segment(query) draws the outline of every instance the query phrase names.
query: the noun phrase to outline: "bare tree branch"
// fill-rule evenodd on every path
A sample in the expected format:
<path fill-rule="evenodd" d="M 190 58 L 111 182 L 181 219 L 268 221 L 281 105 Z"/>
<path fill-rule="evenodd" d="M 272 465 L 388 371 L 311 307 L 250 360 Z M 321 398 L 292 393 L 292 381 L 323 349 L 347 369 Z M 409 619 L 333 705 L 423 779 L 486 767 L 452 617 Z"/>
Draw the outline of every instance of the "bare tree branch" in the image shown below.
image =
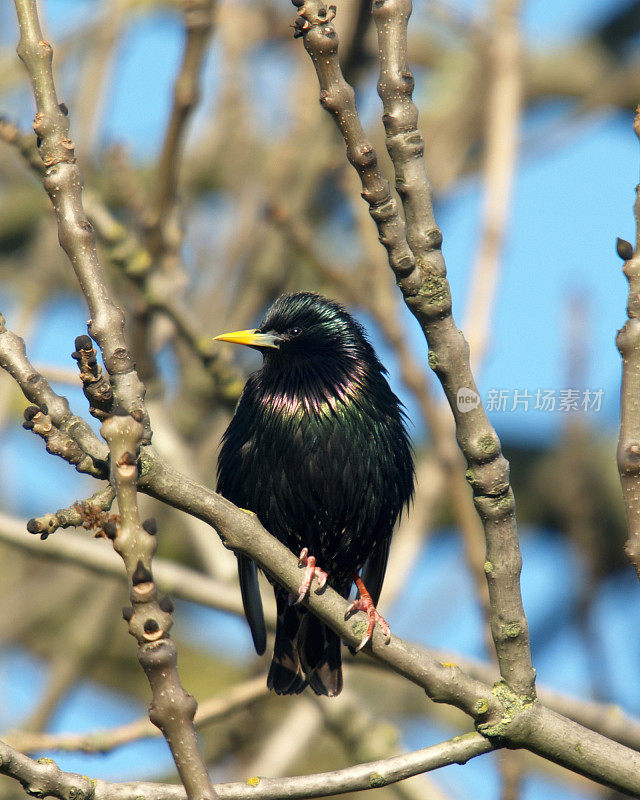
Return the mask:
<path fill-rule="evenodd" d="M 521 43 L 518 28 L 520 0 L 493 0 L 492 23 L 489 34 L 489 79 L 486 118 L 486 149 L 484 171 L 484 194 L 480 241 L 469 292 L 469 301 L 464 328 L 470 351 L 473 370 L 477 374 L 483 363 L 489 338 L 491 318 L 512 200 L 513 179 L 517 155 L 522 83 Z"/>
<path fill-rule="evenodd" d="M 288 800 L 301 800 L 384 786 L 414 775 L 455 763 L 464 763 L 471 758 L 493 750 L 495 746 L 478 734 L 470 733 L 416 752 L 335 771 L 298 777 L 278 779 L 251 777 L 246 782 L 216 785 L 215 789 L 220 800 Z M 142 795 L 149 800 L 184 800 L 185 795 L 181 786 L 147 783 L 111 783 L 61 771 L 53 761 L 47 758 L 37 762 L 13 749 L 4 742 L 0 742 L 0 773 L 9 775 L 20 781 L 28 793 L 40 797 L 52 796 L 64 800 L 74 797 L 84 800 L 134 800 Z"/>
<path fill-rule="evenodd" d="M 383 635 L 374 633 L 373 640 L 367 647 L 375 658 L 424 688 L 434 702 L 447 702 L 460 708 L 480 720 L 478 728 L 485 736 L 525 748 L 598 781 L 635 793 L 640 793 L 640 755 L 547 709 L 539 703 L 522 703 L 503 683 L 496 684 L 491 694 L 482 683 L 467 677 L 454 662 L 442 662 L 423 650 L 408 645 L 395 637 L 386 646 Z M 299 588 L 301 572 L 296 557 L 271 536 L 265 536 L 255 517 L 224 502 L 229 507 L 223 517 L 241 516 L 237 523 L 229 522 L 224 527 L 227 544 L 249 554 L 270 574 L 277 575 L 279 583 L 292 592 Z M 314 613 L 335 630 L 350 644 L 357 645 L 360 639 L 360 630 L 357 623 L 343 621 L 348 603 L 330 589 L 325 589 L 321 596 L 314 593 L 305 601 Z M 203 486 L 191 500 L 192 507 L 202 509 L 196 516 L 203 516 L 202 495 L 210 495 L 209 504 L 220 498 Z"/>
<path fill-rule="evenodd" d="M 38 539 L 25 535 L 25 526 L 22 521 L 0 513 L 0 541 L 38 557 L 50 559 L 59 562 L 79 565 L 97 574 L 125 579 L 120 561 L 110 548 L 106 547 L 103 542 L 89 540 L 84 536 L 69 532 L 61 532 L 47 540 L 43 546 Z M 232 586 L 176 563 L 160 558 L 154 558 L 155 581 L 162 591 L 184 600 L 238 615 L 243 614 L 240 592 L 238 586 Z M 265 614 L 268 627 L 275 628 L 275 602 L 265 598 Z"/>
<path fill-rule="evenodd" d="M 421 159 L 423 142 L 416 128 L 417 114 L 411 99 L 412 78 L 406 66 L 406 23 L 411 7 L 405 0 L 379 0 L 374 9 L 385 76 L 380 85 L 390 150 L 395 163 L 405 206 L 406 229 L 357 116 L 352 89 L 344 82 L 337 63 L 337 38 L 330 19 L 334 11 L 309 0 L 297 24 L 318 71 L 324 105 L 334 114 L 345 139 L 350 160 L 358 170 L 368 202 L 407 303 L 419 321 L 431 347 L 430 364 L 439 375 L 456 420 L 458 440 L 469 464 L 468 475 L 485 528 L 488 551 L 485 567 L 489 579 L 494 637 L 503 679 L 491 689 L 450 664 L 444 664 L 394 637 L 387 646 L 376 633 L 367 651 L 425 689 L 433 700 L 454 704 L 473 717 L 484 740 L 472 733 L 474 746 L 484 749 L 505 745 L 523 747 L 603 783 L 636 794 L 640 793 L 640 755 L 554 713 L 535 700 L 527 631 L 519 590 L 520 558 L 506 461 L 502 458 L 499 442 L 480 406 L 467 412 L 458 407 L 459 390 L 475 391 L 466 345 L 452 318 L 450 294 L 440 249 L 441 234 L 433 219 L 429 186 Z M 32 77 L 39 111 L 36 125 L 46 170 L 45 183 L 58 217 L 61 240 L 69 253 L 94 317 L 91 330 L 101 347 L 118 401 L 135 413 L 142 412 L 143 388 L 135 374 L 122 334 L 122 317 L 108 297 L 80 200 L 80 177 L 73 159 L 64 110 L 58 107 L 51 71 L 51 47 L 43 42 L 33 1 L 16 0 L 22 33 L 20 51 Z M 211 524 L 227 546 L 252 558 L 290 592 L 300 585 L 300 571 L 295 556 L 264 530 L 255 516 L 242 511 L 206 488 L 183 477 L 158 458 L 151 446 L 141 447 L 139 489 Z M 313 593 L 304 603 L 349 643 L 358 642 L 362 618 L 343 621 L 347 603 L 328 588 L 321 597 Z M 51 389 L 35 374 L 36 391 L 29 387 L 28 373 L 15 371 L 15 363 L 30 366 L 12 345 L 5 363 L 26 390 L 43 397 Z M 161 642 L 169 622 L 158 612 L 146 619 L 156 624 L 140 627 L 140 615 L 132 611 L 131 617 L 140 641 L 159 632 Z M 114 468 L 125 470 L 127 481 L 135 477 L 134 446 L 126 446 L 126 458 L 114 458 Z M 136 515 L 126 515 L 127 501 L 120 502 L 124 530 L 137 531 L 146 546 Z M 66 419 L 61 400 L 54 394 L 53 424 Z M 124 553 L 132 580 L 138 568 L 133 552 Z M 142 563 L 143 582 L 152 585 L 150 564 Z M 130 493 L 129 513 L 135 506 L 135 484 L 123 487 Z M 288 779 L 281 793 L 295 786 L 294 779 Z M 87 437 L 86 447 L 98 451 L 96 443 Z M 75 784 L 75 789 L 85 793 L 85 784 Z M 211 794 L 201 769 L 202 785 Z M 28 774 L 32 764 L 20 762 Z M 144 559 L 150 560 L 151 550 L 144 550 Z M 326 791 L 326 775 L 319 789 Z M 306 785 L 303 796 L 313 794 Z"/>
<path fill-rule="evenodd" d="M 301 569 L 296 558 L 283 544 L 265 531 L 255 514 L 237 508 L 219 495 L 177 473 L 157 458 L 151 448 L 146 448 L 141 455 L 140 486 L 144 491 L 208 522 L 215 528 L 227 547 L 250 556 L 270 575 L 274 576 L 281 585 L 292 593 L 300 586 Z M 369 645 L 365 649 L 394 669 L 425 688 L 431 698 L 438 701 L 451 702 L 472 715 L 489 716 L 500 710 L 495 697 L 481 685 L 469 681 L 457 670 L 420 657 L 413 647 L 392 636 L 390 643 L 386 644 L 384 635 L 376 630 Z M 352 646 L 359 644 L 361 636 L 362 616 L 358 613 L 345 622 L 348 602 L 327 586 L 320 595 L 312 593 L 302 602 Z"/>
<path fill-rule="evenodd" d="M 481 370 L 488 347 L 495 299 L 512 199 L 512 189 L 518 142 L 521 87 L 521 65 L 518 23 L 520 0 L 495 0 L 491 5 L 491 23 L 487 36 L 489 70 L 486 107 L 485 140 L 484 191 L 480 241 L 470 284 L 468 305 L 464 327 L 474 375 Z M 522 757 L 511 751 L 503 751 L 498 759 L 501 777 L 501 800 L 519 800 L 522 775 Z M 469 541 L 468 550 L 474 557 L 469 559 L 477 587 L 482 587 L 485 582 L 481 537 L 464 535 Z M 491 609 L 486 602 L 483 606 L 485 621 L 490 630 Z M 479 588 L 478 594 L 482 601 L 486 599 L 486 592 Z"/>
<path fill-rule="evenodd" d="M 57 217 L 60 243 L 69 257 L 89 306 L 91 317 L 89 332 L 99 345 L 118 400 L 129 411 L 139 410 L 144 413 L 144 389 L 136 373 L 134 363 L 124 338 L 124 318 L 121 311 L 111 301 L 95 249 L 95 236 L 82 206 L 82 177 L 74 156 L 74 143 L 69 137 L 69 124 L 66 107 L 58 100 L 52 72 L 52 47 L 44 38 L 40 27 L 35 0 L 15 0 L 20 30 L 18 54 L 26 67 L 32 83 L 38 111 L 34 121 L 34 129 L 38 137 L 40 154 L 46 169 L 43 184 L 50 198 Z M 147 439 L 149 435 L 148 419 L 145 423 Z"/>
<path fill-rule="evenodd" d="M 626 241 L 618 239 L 618 253 L 625 261 L 624 270 L 629 286 L 627 309 L 628 320 L 618 333 L 616 343 L 622 359 L 621 408 L 621 422 L 617 457 L 627 517 L 628 535 L 625 551 L 640 579 L 640 356 L 640 184 L 636 189 L 634 212 L 636 224 L 636 242 L 635 249 Z M 640 109 L 634 120 L 634 130 L 640 140 Z"/>
<path fill-rule="evenodd" d="M 183 0 L 186 37 L 182 63 L 174 85 L 173 104 L 158 162 L 157 184 L 154 195 L 154 227 L 160 237 L 159 243 L 162 247 L 162 229 L 166 222 L 167 215 L 175 213 L 175 208 L 179 169 L 186 130 L 187 123 L 198 102 L 200 94 L 199 82 L 200 72 L 212 30 L 214 4 L 213 0 Z"/>
<path fill-rule="evenodd" d="M 102 543 L 87 540 L 84 536 L 71 533 L 60 534 L 47 541 L 46 545 L 24 534 L 24 525 L 20 520 L 0 514 L 0 542 L 40 557 L 64 563 L 77 564 L 99 574 L 125 579 L 118 557 Z M 629 716 L 618 706 L 581 700 L 541 686 L 538 693 L 542 702 L 551 709 L 587 727 L 632 749 L 640 751 L 640 720 Z M 154 558 L 155 581 L 161 590 L 181 599 L 242 616 L 243 612 L 239 591 L 192 570 L 165 559 Z M 442 664 L 457 664 L 463 672 L 488 686 L 493 685 L 499 676 L 492 665 L 471 659 L 456 653 L 420 648 L 420 652 L 427 652 L 431 658 Z M 265 603 L 266 626 L 275 629 L 275 609 L 272 603 Z M 371 666 L 384 666 L 383 662 L 378 663 Z M 358 664 L 368 664 L 359 660 Z"/>
<path fill-rule="evenodd" d="M 96 466 L 104 468 L 108 454 L 105 444 L 99 440 L 85 421 L 71 413 L 67 400 L 53 391 L 47 381 L 36 371 L 27 358 L 24 340 L 7 329 L 4 318 L 0 313 L 0 368 L 4 369 L 15 379 L 28 400 L 36 405 L 49 416 L 54 426 L 73 440 L 94 462 Z"/>
<path fill-rule="evenodd" d="M 177 667 L 177 648 L 169 636 L 172 619 L 173 603 L 166 597 L 159 600 L 152 572 L 152 559 L 157 546 L 154 529 L 140 523 L 137 501 L 137 452 L 144 432 L 139 411 L 138 417 L 114 415 L 105 419 L 100 430 L 110 447 L 111 480 L 116 492 L 120 514 L 120 524 L 104 531 L 113 541 L 114 550 L 123 558 L 129 582 L 132 607 L 123 612 L 131 633 L 138 641 L 138 659 L 146 674 L 152 691 L 152 700 L 149 710 L 149 718 L 162 732 L 168 744 L 189 800 L 216 799 L 217 795 L 211 784 L 207 769 L 199 749 L 193 722 L 197 706 L 195 699 L 182 688 Z"/>
<path fill-rule="evenodd" d="M 22 730 L 9 733 L 6 738 L 9 745 L 25 753 L 48 751 L 69 751 L 91 753 L 105 753 L 140 739 L 157 738 L 163 736 L 158 728 L 154 727 L 146 715 L 128 724 L 111 729 L 79 734 L 30 733 Z M 263 697 L 268 693 L 264 679 L 260 676 L 231 687 L 225 691 L 224 696 L 211 698 L 200 703 L 194 719 L 195 728 L 204 727 L 228 716 L 236 711 L 247 707 Z"/>
<path fill-rule="evenodd" d="M 90 457 L 85 454 L 75 441 L 55 426 L 49 415 L 36 406 L 29 406 L 24 411 L 23 429 L 31 430 L 42 438 L 46 444 L 46 450 L 50 453 L 58 456 L 75 466 L 79 472 L 89 474 L 95 477 L 103 477 L 103 469 L 95 464 Z"/>
<path fill-rule="evenodd" d="M 375 657 L 425 689 L 433 700 L 457 706 L 476 719 L 479 731 L 490 738 L 496 737 L 527 748 L 600 781 L 633 790 L 640 771 L 640 757 L 612 742 L 561 717 L 555 726 L 549 710 L 522 700 L 501 682 L 490 693 L 484 685 L 466 676 L 455 665 L 444 664 L 394 637 L 386 645 L 383 635 L 376 631 L 367 649 Z M 173 471 L 157 457 L 151 447 L 144 447 L 140 457 L 140 486 L 148 493 L 207 522 L 216 528 L 224 543 L 236 551 L 246 553 L 290 592 L 295 592 L 300 583 L 300 569 L 297 558 L 273 537 L 266 533 L 255 516 L 239 509 L 210 490 Z M 359 615 L 345 623 L 344 617 L 349 604 L 328 587 L 320 597 L 313 592 L 304 602 L 317 615 L 351 645 L 357 644 L 361 636 Z M 536 728 L 539 735 L 530 739 L 520 736 L 526 719 L 538 720 L 542 714 L 545 722 Z M 570 742 L 581 737 L 585 740 L 582 750 L 571 749 Z M 628 766 L 638 760 L 635 776 L 629 774 Z M 599 758 L 584 757 L 592 748 Z"/>
<path fill-rule="evenodd" d="M 543 685 L 538 687 L 538 694 L 541 702 L 557 713 L 570 718 L 582 725 L 634 750 L 640 751 L 640 719 L 628 715 L 620 706 L 584 700 L 564 694 Z M 432 655 L 444 663 L 456 662 L 463 671 L 478 680 L 492 685 L 498 676 L 493 665 L 469 658 L 463 655 L 437 650 L 431 650 Z"/>
<path fill-rule="evenodd" d="M 396 185 L 403 201 L 407 223 L 406 233 L 387 183 L 378 169 L 376 154 L 366 137 L 356 111 L 354 91 L 342 77 L 338 60 L 338 36 L 330 20 L 335 11 L 328 11 L 320 0 L 310 0 L 301 7 L 296 25 L 314 64 L 319 79 L 321 104 L 332 114 L 345 140 L 348 158 L 360 174 L 364 199 L 368 202 L 382 241 L 389 253 L 389 262 L 408 306 L 420 324 L 430 347 L 429 364 L 440 380 L 455 418 L 458 442 L 468 462 L 467 477 L 473 489 L 476 507 L 483 523 L 487 547 L 485 567 L 492 610 L 491 619 L 492 633 L 503 679 L 520 697 L 535 698 L 535 674 L 531 661 L 528 627 L 521 599 L 519 579 L 522 564 L 515 519 L 515 506 L 508 473 L 508 463 L 501 453 L 500 442 L 480 403 L 470 366 L 468 347 L 452 316 L 450 291 L 441 250 L 442 236 L 433 216 L 430 189 L 422 158 L 423 140 L 417 128 L 417 111 L 412 101 L 413 77 L 408 69 L 406 53 L 406 27 L 411 8 L 410 0 L 377 0 L 372 11 L 378 29 L 381 66 L 379 93 L 383 102 L 387 145 L 396 170 Z M 469 410 L 459 404 L 460 391 L 478 397 L 478 404 Z"/>
<path fill-rule="evenodd" d="M 54 513 L 49 513 L 37 518 L 30 519 L 27 523 L 27 530 L 33 534 L 39 534 L 41 539 L 45 539 L 59 528 L 80 527 L 85 524 L 90 509 L 94 508 L 101 513 L 109 511 L 115 497 L 115 493 L 111 485 L 107 485 L 86 500 L 77 502 L 68 508 L 60 509 Z"/>

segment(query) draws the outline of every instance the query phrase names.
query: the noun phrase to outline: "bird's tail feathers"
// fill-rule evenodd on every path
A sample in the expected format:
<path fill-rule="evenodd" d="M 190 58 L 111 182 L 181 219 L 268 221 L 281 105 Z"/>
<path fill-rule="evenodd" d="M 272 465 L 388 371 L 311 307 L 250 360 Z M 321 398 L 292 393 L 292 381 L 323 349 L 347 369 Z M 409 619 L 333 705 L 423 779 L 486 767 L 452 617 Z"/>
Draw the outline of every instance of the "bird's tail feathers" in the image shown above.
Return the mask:
<path fill-rule="evenodd" d="M 238 555 L 238 564 L 239 580 L 244 611 L 250 628 L 256 652 L 261 656 L 266 650 L 266 628 L 256 566 L 255 562 L 243 555 Z"/>
<path fill-rule="evenodd" d="M 298 652 L 307 681 L 317 695 L 336 696 L 341 692 L 343 685 L 341 662 L 341 640 L 331 629 L 310 613 L 306 613 L 301 621 L 297 643 Z"/>
<path fill-rule="evenodd" d="M 308 684 L 317 695 L 336 696 L 341 692 L 343 685 L 341 658 L 341 640 L 334 632 L 307 610 L 289 604 L 287 594 L 276 591 L 277 623 L 273 657 L 267 680 L 268 688 L 281 695 L 301 693 Z"/>
<path fill-rule="evenodd" d="M 299 611 L 293 606 L 289 605 L 287 594 L 276 591 L 277 611 L 277 622 L 273 656 L 267 680 L 267 686 L 277 694 L 282 695 L 300 693 L 307 686 L 307 681 L 302 671 L 298 651 L 296 644 L 298 638 L 301 620 Z"/>

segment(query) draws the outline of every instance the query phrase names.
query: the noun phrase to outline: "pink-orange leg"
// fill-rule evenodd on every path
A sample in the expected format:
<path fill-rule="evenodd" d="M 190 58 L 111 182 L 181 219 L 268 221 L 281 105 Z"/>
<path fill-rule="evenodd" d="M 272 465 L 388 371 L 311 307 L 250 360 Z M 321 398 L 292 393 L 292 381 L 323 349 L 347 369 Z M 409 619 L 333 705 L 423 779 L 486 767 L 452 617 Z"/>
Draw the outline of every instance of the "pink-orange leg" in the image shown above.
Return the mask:
<path fill-rule="evenodd" d="M 365 635 L 356 649 L 358 653 L 371 638 L 375 626 L 377 623 L 387 642 L 389 642 L 391 635 L 389 625 L 376 609 L 371 597 L 362 580 L 358 574 L 354 573 L 353 578 L 359 593 L 360 597 L 350 605 L 345 615 L 345 619 L 353 613 L 357 611 L 363 611 L 367 613 L 368 617 L 368 626 Z"/>
<path fill-rule="evenodd" d="M 326 572 L 316 565 L 316 557 L 308 555 L 308 548 L 304 548 L 301 552 L 299 558 L 299 565 L 306 567 L 304 578 L 299 589 L 299 595 L 294 604 L 300 604 L 309 591 L 314 577 L 315 577 L 318 585 L 318 589 L 322 589 L 327 582 L 328 576 Z"/>

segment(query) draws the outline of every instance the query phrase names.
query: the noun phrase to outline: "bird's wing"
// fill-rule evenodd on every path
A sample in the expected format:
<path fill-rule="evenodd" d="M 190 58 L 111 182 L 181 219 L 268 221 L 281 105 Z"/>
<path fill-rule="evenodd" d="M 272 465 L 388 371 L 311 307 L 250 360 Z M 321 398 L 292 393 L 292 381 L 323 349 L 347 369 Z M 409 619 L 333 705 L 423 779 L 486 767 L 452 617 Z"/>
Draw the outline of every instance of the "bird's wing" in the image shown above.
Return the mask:
<path fill-rule="evenodd" d="M 242 600 L 245 614 L 249 624 L 256 652 L 261 655 L 266 651 L 266 630 L 263 609 L 258 580 L 256 563 L 244 555 L 238 555 L 238 569 Z"/>
<path fill-rule="evenodd" d="M 369 592 L 375 606 L 377 606 L 383 584 L 388 560 L 391 538 L 389 535 L 375 550 L 373 554 L 367 559 L 362 570 L 362 581 Z"/>

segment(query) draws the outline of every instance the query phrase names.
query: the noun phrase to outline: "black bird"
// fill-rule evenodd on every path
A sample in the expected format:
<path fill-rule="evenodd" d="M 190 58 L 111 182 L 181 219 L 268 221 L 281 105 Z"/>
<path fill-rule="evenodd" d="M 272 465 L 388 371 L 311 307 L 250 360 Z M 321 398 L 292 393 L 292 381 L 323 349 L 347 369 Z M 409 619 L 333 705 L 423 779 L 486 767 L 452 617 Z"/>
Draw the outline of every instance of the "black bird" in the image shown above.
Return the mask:
<path fill-rule="evenodd" d="M 388 636 L 388 625 L 375 609 L 382 588 L 392 532 L 397 519 L 412 497 L 414 477 L 413 459 L 401 403 L 389 387 L 385 372 L 362 328 L 341 305 L 316 294 L 304 292 L 279 297 L 270 308 L 259 329 L 223 334 L 216 339 L 244 344 L 259 350 L 263 356 L 263 367 L 249 377 L 230 424 L 223 437 L 218 464 L 218 491 L 233 503 L 256 513 L 262 525 L 301 558 L 307 569 L 295 604 L 284 589 L 274 586 L 278 615 L 273 658 L 267 684 L 278 694 L 300 693 L 308 683 L 317 694 L 336 696 L 342 689 L 340 638 L 300 604 L 315 577 L 320 588 L 326 582 L 346 599 L 355 580 L 360 596 L 351 608 L 368 611 L 369 625 L 361 646 L 369 639 L 376 621 Z M 266 632 L 254 561 L 239 555 L 239 574 L 244 608 L 258 654 L 266 649 Z"/>

